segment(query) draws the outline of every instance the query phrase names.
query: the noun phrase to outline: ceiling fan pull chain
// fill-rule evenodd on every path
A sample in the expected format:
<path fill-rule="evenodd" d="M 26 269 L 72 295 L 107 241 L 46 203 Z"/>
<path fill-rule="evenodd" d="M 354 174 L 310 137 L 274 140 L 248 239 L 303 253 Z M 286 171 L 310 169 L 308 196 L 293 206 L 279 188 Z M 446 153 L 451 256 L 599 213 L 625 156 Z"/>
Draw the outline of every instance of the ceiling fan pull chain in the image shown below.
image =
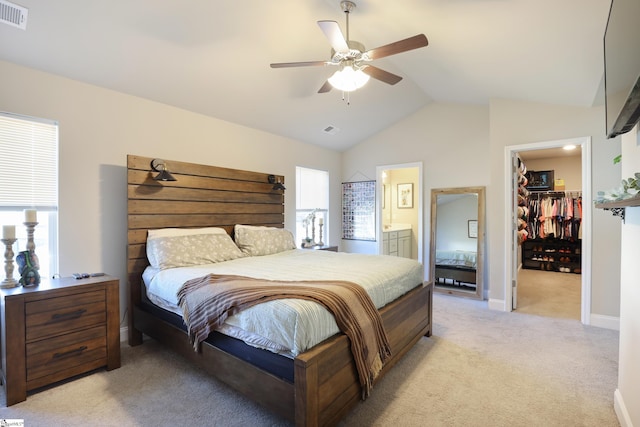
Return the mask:
<path fill-rule="evenodd" d="M 343 103 L 345 100 L 345 92 L 346 94 L 346 102 L 349 107 L 350 103 L 350 92 L 348 92 L 342 91 L 342 99 Z"/>

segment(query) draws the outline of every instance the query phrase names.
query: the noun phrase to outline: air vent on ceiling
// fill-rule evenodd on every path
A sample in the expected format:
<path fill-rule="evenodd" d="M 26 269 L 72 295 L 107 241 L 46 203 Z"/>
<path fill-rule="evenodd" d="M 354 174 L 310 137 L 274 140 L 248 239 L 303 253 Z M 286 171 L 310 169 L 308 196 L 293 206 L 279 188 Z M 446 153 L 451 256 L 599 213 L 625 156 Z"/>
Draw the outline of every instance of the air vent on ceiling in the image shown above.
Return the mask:
<path fill-rule="evenodd" d="M 0 22 L 25 30 L 27 25 L 28 9 L 5 0 L 0 0 Z"/>
<path fill-rule="evenodd" d="M 340 129 L 334 126 L 333 126 L 330 125 L 325 128 L 322 130 L 326 133 L 332 135 L 334 135 L 338 133 Z"/>

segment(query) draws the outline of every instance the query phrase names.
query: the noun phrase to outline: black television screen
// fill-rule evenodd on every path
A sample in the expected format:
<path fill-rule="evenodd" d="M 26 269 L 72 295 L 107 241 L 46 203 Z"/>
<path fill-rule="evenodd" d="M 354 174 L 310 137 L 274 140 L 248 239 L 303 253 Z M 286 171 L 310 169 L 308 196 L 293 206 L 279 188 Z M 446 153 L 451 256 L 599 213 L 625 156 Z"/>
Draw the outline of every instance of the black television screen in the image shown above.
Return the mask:
<path fill-rule="evenodd" d="M 608 139 L 627 132 L 633 128 L 640 118 L 640 26 L 638 22 L 640 18 L 640 0 L 612 0 L 604 38 L 604 66 L 606 121 L 606 133 Z"/>

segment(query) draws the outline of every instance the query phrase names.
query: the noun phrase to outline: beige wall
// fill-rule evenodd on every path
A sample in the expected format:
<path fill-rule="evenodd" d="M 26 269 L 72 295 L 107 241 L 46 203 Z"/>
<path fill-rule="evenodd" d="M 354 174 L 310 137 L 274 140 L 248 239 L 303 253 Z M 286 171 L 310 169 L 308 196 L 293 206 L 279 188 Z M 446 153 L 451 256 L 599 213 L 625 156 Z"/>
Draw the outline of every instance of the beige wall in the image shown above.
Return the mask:
<path fill-rule="evenodd" d="M 0 90 L 0 110 L 59 121 L 60 134 L 59 181 L 59 233 L 60 275 L 67 276 L 74 272 L 107 272 L 121 279 L 121 313 L 126 309 L 126 247 L 127 229 L 126 154 L 133 154 L 284 175 L 287 188 L 285 195 L 285 226 L 294 231 L 295 211 L 295 165 L 329 171 L 331 183 L 331 221 L 337 225 L 340 220 L 340 153 L 251 129 L 165 105 L 0 61 L 0 74 L 3 80 Z M 331 227 L 330 244 L 338 244 L 340 240 L 340 227 Z"/>
<path fill-rule="evenodd" d="M 582 168 L 581 163 L 581 158 L 578 154 L 578 156 L 537 159 L 528 160 L 524 161 L 528 171 L 541 171 L 550 170 L 554 171 L 554 179 L 563 179 L 565 183 L 565 191 L 581 190 L 582 186 L 582 179 L 581 172 Z"/>
<path fill-rule="evenodd" d="M 532 103 L 506 100 L 492 100 L 490 104 L 491 114 L 491 161 L 490 165 L 492 186 L 487 195 L 488 254 L 491 258 L 490 287 L 490 298 L 497 301 L 504 300 L 505 269 L 502 261 L 505 257 L 504 239 L 505 204 L 503 187 L 505 180 L 504 165 L 505 147 L 529 143 L 584 137 L 592 137 L 592 188 L 594 192 L 600 189 L 606 189 L 616 186 L 620 179 L 620 166 L 613 164 L 612 159 L 620 152 L 619 140 L 604 140 L 604 106 L 585 108 Z M 583 194 L 583 209 L 592 209 L 592 271 L 591 318 L 617 318 L 619 314 L 619 298 L 620 220 L 603 211 L 592 208 L 593 195 Z"/>

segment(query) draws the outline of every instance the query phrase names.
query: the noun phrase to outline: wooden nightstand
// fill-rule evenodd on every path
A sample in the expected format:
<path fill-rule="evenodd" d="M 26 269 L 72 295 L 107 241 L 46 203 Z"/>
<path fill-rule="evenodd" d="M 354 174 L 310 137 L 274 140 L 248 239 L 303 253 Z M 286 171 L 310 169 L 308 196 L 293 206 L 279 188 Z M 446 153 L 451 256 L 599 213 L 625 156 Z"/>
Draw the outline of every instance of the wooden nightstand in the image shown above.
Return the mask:
<path fill-rule="evenodd" d="M 119 280 L 109 275 L 84 279 L 67 278 L 43 280 L 41 284 L 32 288 L 19 287 L 11 289 L 3 289 L 0 293 L 0 321 L 2 329 L 2 342 L 1 346 L 3 383 L 6 391 L 7 406 L 26 400 L 27 392 L 104 366 L 109 370 L 120 367 L 119 310 Z"/>

